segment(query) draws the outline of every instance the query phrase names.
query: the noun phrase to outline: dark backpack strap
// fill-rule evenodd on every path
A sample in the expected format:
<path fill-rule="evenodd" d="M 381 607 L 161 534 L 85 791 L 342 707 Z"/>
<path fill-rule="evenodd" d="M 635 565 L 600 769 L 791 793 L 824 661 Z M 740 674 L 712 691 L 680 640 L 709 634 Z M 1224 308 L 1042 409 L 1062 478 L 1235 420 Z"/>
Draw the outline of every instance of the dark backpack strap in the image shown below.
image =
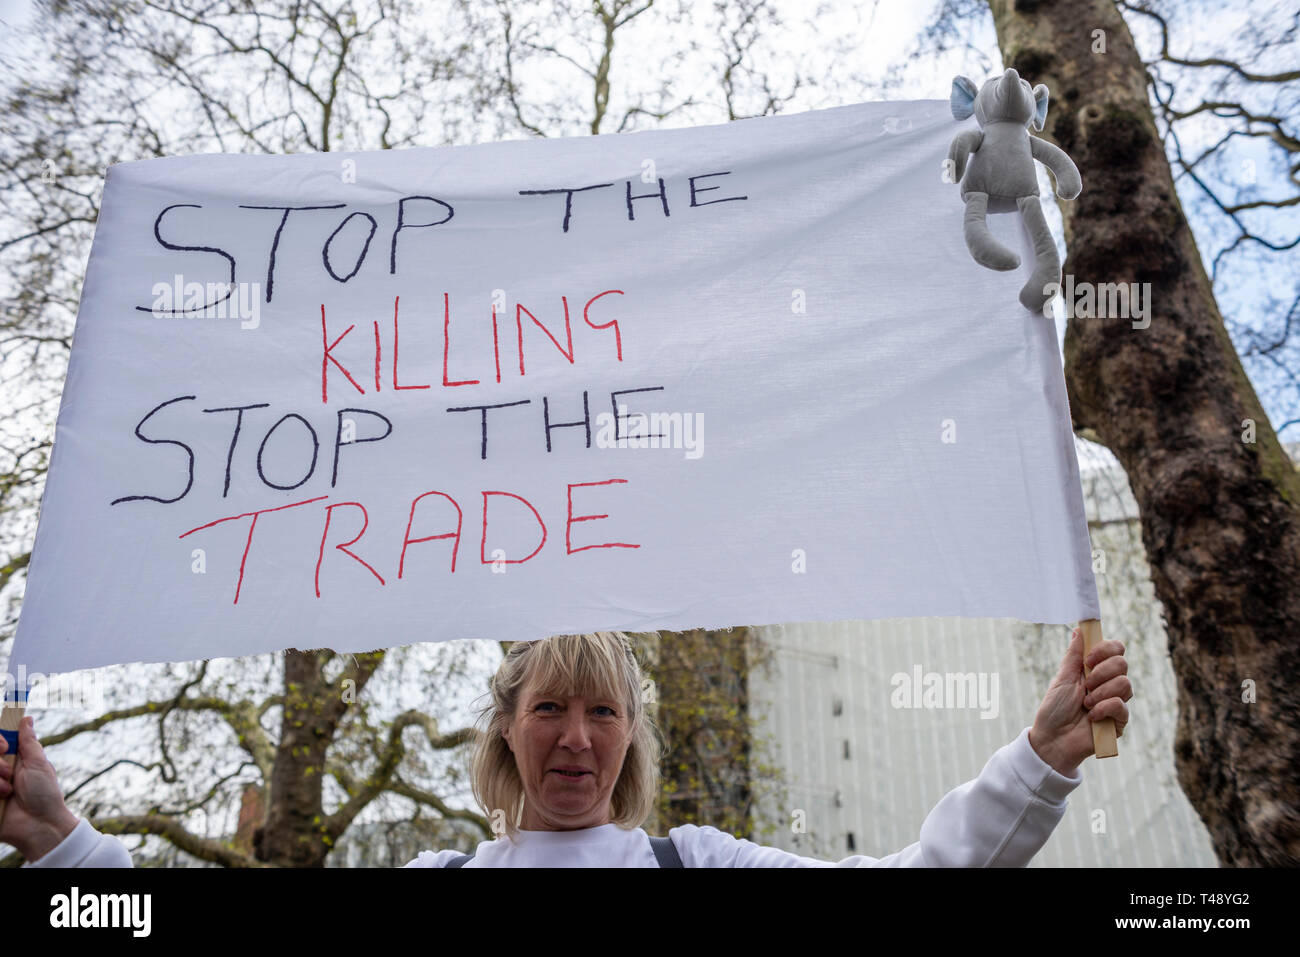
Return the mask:
<path fill-rule="evenodd" d="M 461 855 L 453 859 L 445 866 L 449 868 L 462 868 L 467 862 L 473 858 L 474 854 Z"/>
<path fill-rule="evenodd" d="M 670 837 L 650 837 L 650 843 L 660 868 L 683 868 L 684 865 Z"/>

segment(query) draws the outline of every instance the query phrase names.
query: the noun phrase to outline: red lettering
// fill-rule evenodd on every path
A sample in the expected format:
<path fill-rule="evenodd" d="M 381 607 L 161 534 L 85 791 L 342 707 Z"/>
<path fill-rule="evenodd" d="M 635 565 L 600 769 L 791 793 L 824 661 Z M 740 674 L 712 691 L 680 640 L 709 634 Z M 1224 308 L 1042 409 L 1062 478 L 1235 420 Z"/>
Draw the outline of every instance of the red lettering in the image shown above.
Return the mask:
<path fill-rule="evenodd" d="M 453 382 L 448 380 L 449 347 L 449 324 L 450 320 L 449 299 L 449 294 L 444 292 L 444 346 L 443 369 L 443 385 L 447 387 L 475 384 L 479 384 L 479 380 L 465 380 Z"/>
<path fill-rule="evenodd" d="M 570 363 L 574 364 L 574 351 L 569 311 L 567 304 L 567 297 L 561 296 L 564 310 L 567 350 L 533 314 L 519 303 L 516 307 L 516 322 L 517 326 L 520 364 L 520 375 L 524 375 L 524 363 L 522 325 L 522 314 L 528 314 L 530 318 L 551 340 Z"/>
<path fill-rule="evenodd" d="M 252 517 L 244 550 L 241 558 L 238 581 L 234 601 L 237 605 L 244 575 L 246 561 L 251 545 L 257 521 L 261 514 L 295 507 L 328 498 L 327 495 L 289 504 L 221 518 L 197 527 L 181 534 L 178 538 L 183 538 L 194 532 L 214 526 L 224 522 L 246 517 Z"/>
<path fill-rule="evenodd" d="M 394 310 L 394 350 L 393 373 L 393 382 L 394 390 L 415 389 L 427 389 L 431 387 L 429 384 L 420 385 L 402 386 L 398 384 L 398 304 L 400 297 L 395 297 Z"/>
<path fill-rule="evenodd" d="M 492 306 L 492 322 L 495 368 L 496 382 L 500 383 L 501 379 L 499 346 L 498 339 L 498 334 L 497 315 L 494 302 Z"/>
<path fill-rule="evenodd" d="M 347 369 L 332 356 L 331 352 L 339 343 L 355 326 L 350 325 L 331 345 L 328 341 L 326 326 L 325 306 L 322 302 L 321 309 L 323 345 L 322 374 L 322 403 L 328 403 L 327 382 L 328 363 L 332 362 L 345 376 L 358 392 L 364 395 L 364 391 L 351 376 Z"/>
<path fill-rule="evenodd" d="M 583 313 L 584 321 L 593 329 L 604 329 L 613 327 L 615 334 L 618 361 L 622 362 L 621 347 L 621 334 L 617 319 L 604 324 L 594 324 L 589 317 L 589 310 L 592 304 L 602 297 L 612 294 L 625 295 L 621 290 L 608 290 L 598 294 L 590 299 L 584 307 Z"/>
<path fill-rule="evenodd" d="M 401 556 L 399 562 L 399 580 L 403 576 L 405 556 L 408 544 L 421 543 L 450 537 L 455 539 L 453 546 L 451 565 L 451 573 L 455 572 L 456 557 L 461 534 L 463 515 L 461 508 L 451 496 L 439 491 L 430 491 L 417 496 L 412 502 L 408 519 L 408 523 L 402 546 Z M 422 499 L 431 495 L 438 495 L 447 499 L 456 510 L 458 515 L 457 528 L 455 532 L 414 539 L 409 538 L 415 512 L 416 504 Z"/>
<path fill-rule="evenodd" d="M 572 547 L 570 533 L 572 524 L 581 521 L 597 520 L 608 518 L 607 514 L 595 515 L 573 516 L 572 492 L 574 488 L 616 484 L 626 484 L 627 480 L 619 479 L 613 479 L 600 482 L 582 483 L 571 483 L 567 485 L 568 509 L 566 525 L 566 551 L 570 554 L 593 548 L 608 548 L 612 547 L 639 548 L 640 544 L 633 544 L 617 542 L 583 546 L 576 549 Z"/>
<path fill-rule="evenodd" d="M 482 491 L 483 503 L 482 534 L 480 555 L 482 564 L 493 564 L 486 556 L 487 525 L 488 513 L 488 495 L 495 495 L 507 496 L 523 502 L 533 513 L 542 529 L 542 539 L 538 546 L 526 558 L 513 560 L 504 559 L 504 563 L 523 563 L 538 554 L 546 542 L 547 532 L 545 524 L 537 510 L 526 499 L 512 493 L 497 491 Z"/>
<path fill-rule="evenodd" d="M 345 543 L 333 546 L 348 555 L 368 569 L 379 581 L 382 586 L 386 583 L 374 568 L 354 553 L 347 547 L 356 543 L 364 534 L 368 526 L 368 514 L 364 506 L 357 502 L 341 502 L 327 506 L 325 522 L 315 573 L 315 588 L 316 596 L 320 598 L 320 571 L 333 510 L 340 507 L 353 506 L 360 508 L 363 514 L 363 525 L 361 531 L 352 539 Z"/>

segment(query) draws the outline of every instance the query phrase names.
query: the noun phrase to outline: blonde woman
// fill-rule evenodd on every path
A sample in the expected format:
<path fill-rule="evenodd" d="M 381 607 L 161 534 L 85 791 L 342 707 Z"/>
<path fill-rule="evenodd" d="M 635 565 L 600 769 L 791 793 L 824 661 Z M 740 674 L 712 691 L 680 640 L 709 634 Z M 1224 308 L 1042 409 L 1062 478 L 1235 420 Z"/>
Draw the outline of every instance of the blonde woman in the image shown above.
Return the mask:
<path fill-rule="evenodd" d="M 614 631 L 514 643 L 491 682 L 472 763 L 472 793 L 498 833 L 467 856 L 456 850 L 424 851 L 408 867 L 609 867 L 1024 866 L 1042 847 L 1065 812 L 1067 795 L 1083 781 L 1078 767 L 1093 751 L 1090 721 L 1111 717 L 1120 735 L 1130 716 L 1125 702 L 1133 696 L 1121 643 L 1109 639 L 1091 651 L 1092 673 L 1084 679 L 1082 637 L 1076 629 L 1059 671 L 1040 705 L 1033 725 L 992 755 L 978 777 L 947 793 L 922 822 L 918 842 L 880 859 L 857 854 L 836 862 L 817 860 L 736 837 L 709 826 L 684 825 L 670 829 L 667 838 L 652 838 L 641 828 L 658 794 L 659 735 L 642 706 L 642 672 L 626 635 Z M 52 766 L 45 760 L 29 717 L 22 727 L 16 773 L 0 762 L 0 798 L 10 798 L 0 840 L 14 845 L 36 867 L 131 866 L 130 854 L 115 837 L 100 834 L 66 808 Z"/>

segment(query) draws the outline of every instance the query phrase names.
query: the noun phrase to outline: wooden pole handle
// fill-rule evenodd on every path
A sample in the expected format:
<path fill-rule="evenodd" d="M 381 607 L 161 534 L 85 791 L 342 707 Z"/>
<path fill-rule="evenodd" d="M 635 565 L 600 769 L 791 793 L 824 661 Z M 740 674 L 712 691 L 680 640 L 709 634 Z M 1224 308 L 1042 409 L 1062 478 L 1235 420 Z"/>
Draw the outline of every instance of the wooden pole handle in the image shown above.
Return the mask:
<path fill-rule="evenodd" d="M 13 732 L 14 736 L 5 754 L 0 757 L 11 769 L 16 761 L 16 733 L 20 726 L 25 710 L 26 702 L 22 700 L 17 701 L 6 699 L 3 708 L 0 712 L 0 732 Z M 0 827 L 2 827 L 8 802 L 8 798 L 0 798 Z M 12 737 L 6 733 L 7 738 Z"/>
<path fill-rule="evenodd" d="M 1100 758 L 1118 756 L 1116 727 L 1113 718 L 1107 718 L 1099 721 L 1091 722 L 1095 757 Z M 1083 638 L 1085 665 L 1085 677 L 1090 675 L 1092 669 L 1086 663 L 1087 656 L 1095 646 L 1102 642 L 1103 638 L 1100 621 L 1096 619 L 1088 619 L 1077 623 Z"/>

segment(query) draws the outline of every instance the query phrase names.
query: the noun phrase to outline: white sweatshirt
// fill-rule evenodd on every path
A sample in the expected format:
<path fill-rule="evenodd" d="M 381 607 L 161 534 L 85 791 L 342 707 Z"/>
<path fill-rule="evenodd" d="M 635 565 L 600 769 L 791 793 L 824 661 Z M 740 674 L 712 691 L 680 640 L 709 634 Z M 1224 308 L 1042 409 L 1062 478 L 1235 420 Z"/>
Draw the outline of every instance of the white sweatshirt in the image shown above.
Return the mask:
<path fill-rule="evenodd" d="M 836 862 L 804 857 L 781 849 L 757 845 L 708 826 L 684 825 L 668 831 L 685 867 L 866 867 L 870 866 L 997 867 L 1025 866 L 1045 843 L 1067 808 L 1067 797 L 1083 780 L 1078 768 L 1072 777 L 1063 776 L 1042 760 L 1029 743 L 1029 727 L 1012 742 L 994 753 L 977 778 L 946 793 L 922 823 L 918 842 L 880 859 L 856 854 Z M 615 823 L 572 831 L 520 831 L 515 839 L 484 840 L 465 867 L 658 867 L 647 834 L 642 828 L 626 829 Z M 24 867 L 128 867 L 133 864 L 124 845 L 113 836 L 100 834 L 83 818 L 75 830 L 47 855 Z M 463 852 L 455 850 L 425 851 L 405 867 L 444 867 Z"/>

